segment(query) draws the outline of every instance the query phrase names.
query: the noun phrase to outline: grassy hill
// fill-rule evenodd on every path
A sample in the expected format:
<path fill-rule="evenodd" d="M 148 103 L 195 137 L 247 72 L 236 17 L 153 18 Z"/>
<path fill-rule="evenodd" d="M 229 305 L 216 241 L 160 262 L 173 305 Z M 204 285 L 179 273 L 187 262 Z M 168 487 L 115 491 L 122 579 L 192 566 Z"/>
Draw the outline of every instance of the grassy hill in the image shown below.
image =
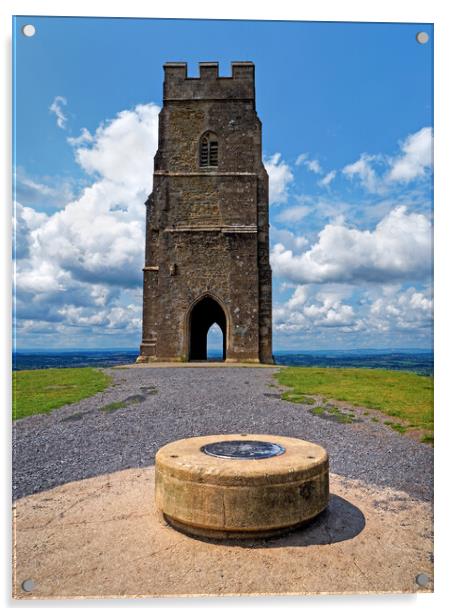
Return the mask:
<path fill-rule="evenodd" d="M 400 431 L 419 431 L 423 442 L 431 442 L 433 435 L 433 377 L 421 376 L 411 372 L 376 369 L 287 367 L 281 370 L 276 376 L 280 384 L 292 388 L 283 394 L 282 398 L 294 402 L 303 402 L 305 394 L 320 395 L 327 400 L 346 403 L 379 411 L 389 416 L 398 418 L 402 423 L 397 424 Z"/>
<path fill-rule="evenodd" d="M 66 368 L 18 371 L 13 373 L 13 419 L 19 419 L 36 414 L 49 412 L 66 404 L 73 403 L 102 391 L 110 384 L 111 380 L 108 376 L 98 369 L 87 367 L 85 368 Z"/>

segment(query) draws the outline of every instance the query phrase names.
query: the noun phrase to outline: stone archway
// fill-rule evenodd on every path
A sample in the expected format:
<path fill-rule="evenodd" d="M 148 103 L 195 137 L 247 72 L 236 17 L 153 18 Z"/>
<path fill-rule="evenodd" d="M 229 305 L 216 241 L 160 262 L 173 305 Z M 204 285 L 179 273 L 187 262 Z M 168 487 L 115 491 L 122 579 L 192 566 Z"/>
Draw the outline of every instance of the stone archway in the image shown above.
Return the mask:
<path fill-rule="evenodd" d="M 193 306 L 190 313 L 188 325 L 189 349 L 189 360 L 207 360 L 207 335 L 211 326 L 216 323 L 221 329 L 223 336 L 223 362 L 226 358 L 227 338 L 227 320 L 225 312 L 217 300 L 207 294 Z"/>

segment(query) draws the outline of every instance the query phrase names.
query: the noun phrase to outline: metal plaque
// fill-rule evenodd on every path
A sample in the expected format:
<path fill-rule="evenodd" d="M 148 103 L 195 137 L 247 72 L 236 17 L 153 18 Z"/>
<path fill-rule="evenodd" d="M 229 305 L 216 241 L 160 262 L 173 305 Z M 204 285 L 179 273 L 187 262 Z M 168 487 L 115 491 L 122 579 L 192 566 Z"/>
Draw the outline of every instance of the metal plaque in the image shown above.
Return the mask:
<path fill-rule="evenodd" d="M 285 448 L 275 443 L 251 440 L 232 440 L 230 441 L 223 441 L 211 443 L 202 447 L 201 451 L 211 456 L 230 459 L 263 459 L 281 455 L 285 452 Z"/>

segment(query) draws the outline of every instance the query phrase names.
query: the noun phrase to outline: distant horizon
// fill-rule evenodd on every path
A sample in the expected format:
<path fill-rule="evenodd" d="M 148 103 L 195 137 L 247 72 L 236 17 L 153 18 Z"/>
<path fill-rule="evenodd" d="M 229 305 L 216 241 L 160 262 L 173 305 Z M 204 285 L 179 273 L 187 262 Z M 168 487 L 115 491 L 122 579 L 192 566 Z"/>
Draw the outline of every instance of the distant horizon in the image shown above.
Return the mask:
<path fill-rule="evenodd" d="M 357 348 L 349 348 L 289 349 L 274 349 L 272 353 L 317 353 L 340 352 L 407 352 L 429 352 L 433 353 L 434 348 L 418 347 L 361 347 Z M 38 347 L 34 348 L 19 348 L 13 349 L 13 353 L 42 352 L 125 352 L 135 352 L 139 355 L 139 348 L 125 347 L 84 347 L 76 347 L 72 348 L 66 347 L 59 348 L 55 347 L 51 348 Z M 215 348 L 210 350 L 220 352 L 221 348 Z"/>
<path fill-rule="evenodd" d="M 273 355 L 275 366 L 339 368 L 359 368 L 397 370 L 404 370 L 432 377 L 434 368 L 434 354 L 432 349 L 408 348 L 367 348 L 360 349 L 274 350 Z M 20 349 L 15 351 L 12 356 L 12 371 L 42 369 L 96 367 L 110 368 L 119 365 L 134 364 L 139 354 L 138 348 L 95 349 L 38 349 Z M 217 348 L 210 348 L 208 354 L 207 361 L 221 361 L 222 350 Z"/>

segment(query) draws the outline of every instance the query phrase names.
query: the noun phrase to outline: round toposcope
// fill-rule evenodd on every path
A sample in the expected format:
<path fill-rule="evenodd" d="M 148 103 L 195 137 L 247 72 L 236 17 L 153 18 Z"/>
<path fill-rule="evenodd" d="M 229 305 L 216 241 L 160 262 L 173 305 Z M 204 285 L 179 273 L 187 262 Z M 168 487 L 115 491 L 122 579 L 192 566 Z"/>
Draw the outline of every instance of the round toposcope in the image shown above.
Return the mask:
<path fill-rule="evenodd" d="M 195 536 L 224 539 L 229 538 L 265 537 L 285 533 L 314 518 L 327 506 L 329 495 L 329 474 L 328 455 L 325 449 L 315 444 L 299 439 L 272 435 L 234 434 L 196 437 L 175 441 L 164 446 L 156 453 L 156 505 L 168 523 L 178 530 Z"/>
<path fill-rule="evenodd" d="M 284 453 L 286 449 L 278 444 L 264 441 L 252 440 L 225 440 L 204 445 L 200 448 L 202 452 L 215 457 L 230 459 L 258 459 L 269 458 Z"/>

